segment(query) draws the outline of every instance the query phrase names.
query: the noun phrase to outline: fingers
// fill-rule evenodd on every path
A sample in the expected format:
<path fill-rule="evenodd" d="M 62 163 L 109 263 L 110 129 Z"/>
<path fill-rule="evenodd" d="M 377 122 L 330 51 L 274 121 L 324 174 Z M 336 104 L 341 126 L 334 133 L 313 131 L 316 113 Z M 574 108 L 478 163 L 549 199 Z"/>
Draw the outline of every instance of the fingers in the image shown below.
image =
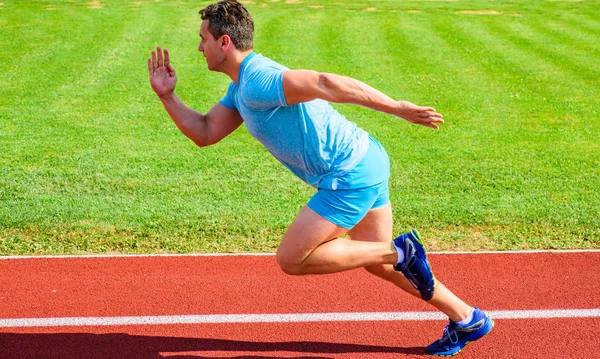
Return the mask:
<path fill-rule="evenodd" d="M 170 67 L 170 57 L 169 53 L 167 49 L 164 49 L 164 66 L 168 68 Z"/>
<path fill-rule="evenodd" d="M 170 64 L 166 66 L 167 70 L 168 70 L 169 76 L 173 77 L 174 75 L 175 77 L 175 70 Z"/>
<path fill-rule="evenodd" d="M 419 118 L 426 121 L 436 122 L 440 123 L 444 123 L 442 115 L 434 111 L 428 111 L 420 112 L 418 115 Z"/>
<path fill-rule="evenodd" d="M 172 66 L 170 66 L 170 56 L 168 50 L 164 48 L 164 55 L 162 49 L 158 46 L 155 51 L 151 51 L 151 59 L 148 59 L 148 64 L 149 74 L 151 75 L 159 68 L 165 66 L 170 74 L 174 73 L 174 70 Z"/>
<path fill-rule="evenodd" d="M 429 117 L 436 118 L 440 118 L 440 119 L 444 117 L 441 114 L 434 111 L 432 112 L 428 112 Z"/>
<path fill-rule="evenodd" d="M 441 114 L 440 116 L 431 116 L 427 118 L 427 122 L 430 126 L 434 127 L 434 125 L 436 129 L 438 128 L 437 124 L 444 124 L 444 120 L 441 118 Z"/>
<path fill-rule="evenodd" d="M 157 67 L 157 62 L 156 53 L 157 52 L 153 51 L 151 53 L 151 63 L 152 71 L 154 71 Z"/>
<path fill-rule="evenodd" d="M 442 115 L 437 112 L 434 108 L 430 107 L 424 107 L 419 110 L 421 110 L 421 114 L 424 115 L 432 117 L 442 117 Z"/>
<path fill-rule="evenodd" d="M 157 59 L 158 63 L 157 64 L 157 68 L 160 67 L 164 66 L 163 59 L 163 53 L 160 47 L 157 47 Z"/>
<path fill-rule="evenodd" d="M 439 113 L 432 107 L 421 107 L 407 101 L 399 101 L 400 107 L 403 113 L 398 116 L 401 117 L 413 123 L 423 126 L 432 128 L 438 131 L 439 127 L 438 124 L 444 124 L 443 116 Z"/>
<path fill-rule="evenodd" d="M 436 130 L 439 130 L 438 121 L 430 121 L 432 122 L 428 122 L 418 123 L 423 126 L 432 128 Z"/>
<path fill-rule="evenodd" d="M 423 119 L 432 118 L 438 118 L 440 119 L 444 117 L 440 114 L 436 112 L 421 112 L 417 114 L 417 116 Z"/>
<path fill-rule="evenodd" d="M 421 125 L 432 128 L 436 130 L 440 130 L 438 124 L 444 124 L 443 116 L 439 113 L 432 107 L 428 107 L 426 108 L 422 108 L 419 114 Z"/>

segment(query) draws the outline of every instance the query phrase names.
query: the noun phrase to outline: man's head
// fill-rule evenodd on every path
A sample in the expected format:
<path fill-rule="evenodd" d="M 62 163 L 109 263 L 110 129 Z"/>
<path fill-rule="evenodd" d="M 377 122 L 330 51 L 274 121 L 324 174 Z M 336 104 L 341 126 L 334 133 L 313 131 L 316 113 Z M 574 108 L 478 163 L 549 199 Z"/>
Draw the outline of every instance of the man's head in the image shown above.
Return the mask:
<path fill-rule="evenodd" d="M 202 20 L 207 20 L 207 30 L 214 38 L 214 40 L 219 40 L 222 36 L 227 35 L 237 50 L 242 51 L 252 50 L 253 46 L 254 25 L 252 17 L 246 8 L 240 2 L 233 0 L 222 0 L 204 8 L 199 12 L 201 16 Z"/>

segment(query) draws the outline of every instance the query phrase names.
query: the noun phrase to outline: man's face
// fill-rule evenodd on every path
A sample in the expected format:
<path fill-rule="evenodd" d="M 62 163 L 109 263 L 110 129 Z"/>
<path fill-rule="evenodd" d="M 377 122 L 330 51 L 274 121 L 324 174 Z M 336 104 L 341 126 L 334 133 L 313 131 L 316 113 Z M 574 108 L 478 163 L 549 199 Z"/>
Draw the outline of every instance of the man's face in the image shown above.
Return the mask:
<path fill-rule="evenodd" d="M 222 38 L 215 39 L 212 34 L 208 30 L 208 20 L 203 20 L 201 26 L 200 34 L 201 40 L 198 50 L 203 53 L 205 58 L 206 58 L 208 69 L 214 71 L 218 71 L 220 66 L 224 61 L 225 57 L 221 47 Z"/>

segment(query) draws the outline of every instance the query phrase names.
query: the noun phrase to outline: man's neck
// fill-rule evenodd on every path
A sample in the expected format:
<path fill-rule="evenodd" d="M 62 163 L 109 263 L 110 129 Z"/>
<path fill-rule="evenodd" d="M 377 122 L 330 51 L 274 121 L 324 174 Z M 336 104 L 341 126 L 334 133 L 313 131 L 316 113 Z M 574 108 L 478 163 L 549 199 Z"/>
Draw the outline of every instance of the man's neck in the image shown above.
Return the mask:
<path fill-rule="evenodd" d="M 231 54 L 232 56 L 228 58 L 226 65 L 223 72 L 229 76 L 234 83 L 238 84 L 241 66 L 244 60 L 249 55 L 253 52 L 253 49 L 245 51 L 241 52 L 242 51 L 236 51 Z"/>

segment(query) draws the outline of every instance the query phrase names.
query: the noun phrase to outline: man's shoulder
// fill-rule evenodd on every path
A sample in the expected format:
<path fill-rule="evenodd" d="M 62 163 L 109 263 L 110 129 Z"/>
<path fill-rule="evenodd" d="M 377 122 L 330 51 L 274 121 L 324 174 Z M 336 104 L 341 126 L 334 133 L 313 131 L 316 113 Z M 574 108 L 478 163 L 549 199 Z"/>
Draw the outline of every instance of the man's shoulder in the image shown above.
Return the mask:
<path fill-rule="evenodd" d="M 237 84 L 233 81 L 232 80 L 228 86 L 227 90 L 227 94 L 231 95 L 235 94 L 235 93 L 238 89 L 238 88 Z"/>
<path fill-rule="evenodd" d="M 272 108 L 280 106 L 285 106 L 285 101 L 282 82 L 283 73 L 286 68 L 272 60 L 261 55 L 255 55 L 247 64 L 242 73 L 239 84 L 239 92 L 240 98 L 248 107 L 256 109 Z"/>
<path fill-rule="evenodd" d="M 255 55 L 248 64 L 246 71 L 249 75 L 258 75 L 262 73 L 278 72 L 282 72 L 290 69 L 273 60 L 260 54 Z"/>

